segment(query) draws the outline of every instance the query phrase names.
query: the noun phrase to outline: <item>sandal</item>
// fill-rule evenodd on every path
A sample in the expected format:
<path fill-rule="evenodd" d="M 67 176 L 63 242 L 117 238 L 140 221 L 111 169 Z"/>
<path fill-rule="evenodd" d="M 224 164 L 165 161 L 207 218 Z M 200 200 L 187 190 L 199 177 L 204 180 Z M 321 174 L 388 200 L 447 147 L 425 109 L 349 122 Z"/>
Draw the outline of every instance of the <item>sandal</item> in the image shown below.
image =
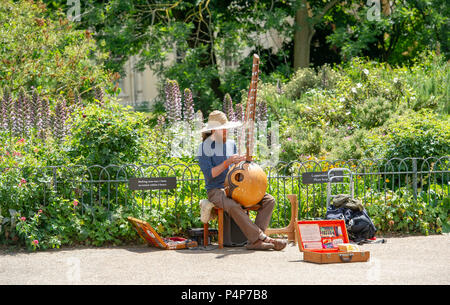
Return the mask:
<path fill-rule="evenodd" d="M 267 236 L 262 240 L 265 243 L 269 243 L 273 244 L 274 248 L 274 250 L 279 251 L 283 249 L 287 246 L 287 241 L 283 239 L 277 239 L 271 238 Z"/>
<path fill-rule="evenodd" d="M 262 240 L 258 239 L 257 241 L 251 244 L 249 244 L 245 247 L 249 250 L 267 250 L 274 249 L 274 244 L 270 243 L 263 242 Z"/>

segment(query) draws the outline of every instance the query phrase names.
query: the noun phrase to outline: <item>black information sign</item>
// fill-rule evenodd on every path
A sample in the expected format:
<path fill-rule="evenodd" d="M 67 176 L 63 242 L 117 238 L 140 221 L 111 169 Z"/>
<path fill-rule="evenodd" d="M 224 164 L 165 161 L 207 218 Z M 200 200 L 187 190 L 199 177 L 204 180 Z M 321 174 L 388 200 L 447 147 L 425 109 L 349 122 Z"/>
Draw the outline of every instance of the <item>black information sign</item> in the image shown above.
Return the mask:
<path fill-rule="evenodd" d="M 134 190 L 145 190 L 166 189 L 172 189 L 176 188 L 177 184 L 176 177 L 156 177 L 154 178 L 130 178 L 129 181 L 129 189 Z"/>
<path fill-rule="evenodd" d="M 329 172 L 326 171 L 322 172 L 310 172 L 302 173 L 302 183 L 305 184 L 327 183 L 329 182 L 328 177 L 328 173 Z M 332 177 L 335 176 L 343 176 L 343 171 L 336 171 L 332 172 Z M 343 182 L 343 178 L 341 177 L 342 178 L 337 178 L 332 180 L 332 184 L 334 182 Z"/>

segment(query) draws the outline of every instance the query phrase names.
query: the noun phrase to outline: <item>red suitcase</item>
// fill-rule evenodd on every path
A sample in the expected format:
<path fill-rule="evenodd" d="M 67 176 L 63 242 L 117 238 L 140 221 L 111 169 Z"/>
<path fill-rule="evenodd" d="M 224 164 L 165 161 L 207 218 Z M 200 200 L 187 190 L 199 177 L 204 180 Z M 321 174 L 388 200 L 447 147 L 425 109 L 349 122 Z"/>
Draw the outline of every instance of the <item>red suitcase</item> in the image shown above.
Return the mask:
<path fill-rule="evenodd" d="M 344 220 L 312 220 L 308 221 L 298 221 L 296 228 L 296 232 L 299 249 L 303 254 L 303 259 L 306 261 L 322 264 L 327 263 L 367 262 L 370 257 L 370 252 L 368 251 L 345 252 L 339 251 L 338 245 L 341 244 L 349 243 L 348 236 Z"/>

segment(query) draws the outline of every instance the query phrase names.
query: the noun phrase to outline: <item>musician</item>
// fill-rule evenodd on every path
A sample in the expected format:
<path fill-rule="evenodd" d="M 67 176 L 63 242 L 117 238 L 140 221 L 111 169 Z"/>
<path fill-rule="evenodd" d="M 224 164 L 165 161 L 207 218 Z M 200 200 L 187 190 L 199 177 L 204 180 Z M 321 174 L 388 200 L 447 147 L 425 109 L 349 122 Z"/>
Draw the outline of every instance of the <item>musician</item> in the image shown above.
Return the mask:
<path fill-rule="evenodd" d="M 251 220 L 240 204 L 231 198 L 227 197 L 224 188 L 224 183 L 230 166 L 245 160 L 245 155 L 241 156 L 237 154 L 237 149 L 234 141 L 227 139 L 227 130 L 242 125 L 240 122 L 228 122 L 226 115 L 222 112 L 217 110 L 210 113 L 206 127 L 202 129 L 202 135 L 203 141 L 200 145 L 197 157 L 202 171 L 205 178 L 208 200 L 217 207 L 221 208 L 230 215 L 246 237 L 248 241 L 246 248 L 250 250 L 281 250 L 285 248 L 287 244 L 285 240 L 271 238 L 265 235 L 264 231 L 268 228 L 275 202 L 274 198 L 267 192 L 258 204 L 262 206 L 259 208 L 254 224 Z"/>

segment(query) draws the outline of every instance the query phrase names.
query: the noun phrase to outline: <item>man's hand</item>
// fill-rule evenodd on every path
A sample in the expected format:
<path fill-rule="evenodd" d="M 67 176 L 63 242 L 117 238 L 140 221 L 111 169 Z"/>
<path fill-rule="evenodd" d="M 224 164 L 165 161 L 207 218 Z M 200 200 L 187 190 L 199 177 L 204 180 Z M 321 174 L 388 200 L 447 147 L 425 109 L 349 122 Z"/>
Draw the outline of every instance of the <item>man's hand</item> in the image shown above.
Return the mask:
<path fill-rule="evenodd" d="M 246 156 L 244 155 L 240 156 L 236 154 L 231 156 L 222 163 L 211 169 L 211 174 L 213 178 L 217 177 L 219 175 L 225 170 L 232 164 L 234 163 L 238 163 L 246 160 Z"/>
<path fill-rule="evenodd" d="M 246 156 L 244 155 L 238 156 L 240 155 L 235 154 L 231 156 L 225 161 L 227 167 L 234 163 L 238 163 L 246 160 Z"/>

